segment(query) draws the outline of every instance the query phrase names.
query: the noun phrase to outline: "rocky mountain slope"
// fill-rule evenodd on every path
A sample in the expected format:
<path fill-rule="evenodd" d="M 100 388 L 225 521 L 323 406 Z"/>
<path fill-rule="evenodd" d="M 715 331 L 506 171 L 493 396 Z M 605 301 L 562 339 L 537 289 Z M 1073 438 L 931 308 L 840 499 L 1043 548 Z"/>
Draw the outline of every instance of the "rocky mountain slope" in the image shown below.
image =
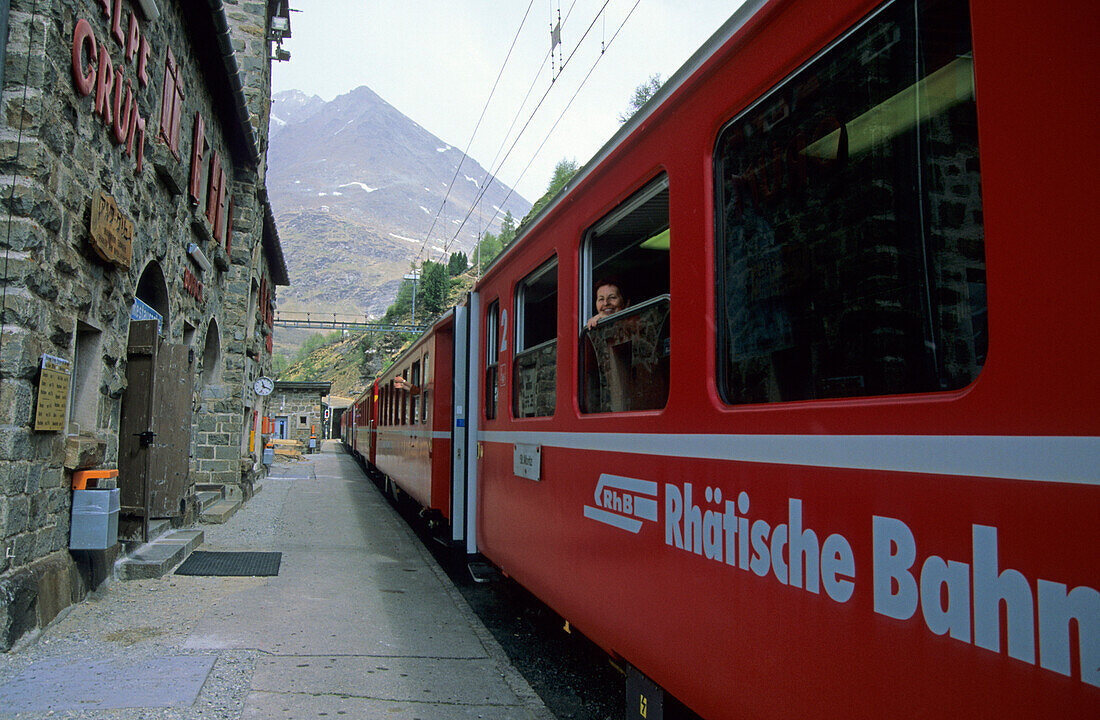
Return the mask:
<path fill-rule="evenodd" d="M 530 208 L 530 203 L 493 178 L 478 164 L 396 110 L 365 86 L 327 102 L 292 90 L 273 96 L 267 183 L 292 286 L 279 289 L 279 309 L 380 315 L 393 300 L 401 279 L 420 250 L 436 220 L 428 242 L 430 258 L 438 260 L 442 251 L 472 250 L 482 229 L 497 232 L 505 211 L 520 219 Z M 488 186 L 477 208 L 462 225 L 484 182 Z M 453 186 L 443 211 L 435 218 L 453 179 Z"/>

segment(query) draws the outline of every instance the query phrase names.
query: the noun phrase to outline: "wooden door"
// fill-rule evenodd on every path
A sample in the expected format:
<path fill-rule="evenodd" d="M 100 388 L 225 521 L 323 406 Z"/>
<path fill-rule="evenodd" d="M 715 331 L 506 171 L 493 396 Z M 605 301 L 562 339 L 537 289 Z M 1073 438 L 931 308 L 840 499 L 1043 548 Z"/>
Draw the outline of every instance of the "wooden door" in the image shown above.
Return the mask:
<path fill-rule="evenodd" d="M 124 514 L 146 518 L 172 517 L 181 515 L 188 486 L 192 391 L 192 369 L 187 346 L 169 344 L 157 336 L 157 321 L 132 321 L 127 352 L 127 389 L 122 399 L 119 444 L 119 478 L 121 506 Z"/>

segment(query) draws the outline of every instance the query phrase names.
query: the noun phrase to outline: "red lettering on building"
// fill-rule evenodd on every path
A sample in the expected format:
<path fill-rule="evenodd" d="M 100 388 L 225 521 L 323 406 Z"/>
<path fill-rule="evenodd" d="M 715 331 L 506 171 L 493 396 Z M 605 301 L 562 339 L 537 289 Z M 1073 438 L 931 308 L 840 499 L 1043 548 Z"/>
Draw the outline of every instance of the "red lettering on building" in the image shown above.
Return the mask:
<path fill-rule="evenodd" d="M 100 43 L 99 60 L 97 73 L 96 94 L 94 109 L 95 114 L 101 115 L 105 124 L 112 123 L 110 104 L 110 94 L 113 86 L 114 78 L 113 66 L 106 44 Z"/>
<path fill-rule="evenodd" d="M 125 39 L 121 25 L 122 6 L 122 0 L 115 0 L 114 8 L 112 16 L 111 31 L 112 35 L 120 46 L 124 46 Z"/>
<path fill-rule="evenodd" d="M 72 69 L 74 84 L 79 95 L 86 96 L 90 94 L 95 86 L 96 73 L 92 66 L 98 61 L 96 40 L 90 24 L 85 19 L 79 19 L 74 30 L 72 49 Z M 90 59 L 89 66 L 85 66 L 84 59 L 86 54 Z"/>
<path fill-rule="evenodd" d="M 138 67 L 137 69 L 139 81 L 142 87 L 148 86 L 149 79 L 147 70 L 148 66 L 148 60 L 151 48 L 147 38 L 143 35 L 141 39 L 138 57 Z"/>
<path fill-rule="evenodd" d="M 95 92 L 93 114 L 101 118 L 115 144 L 124 145 L 127 156 L 133 156 L 135 141 L 137 145 L 136 174 L 142 171 L 145 121 L 140 114 L 132 80 L 124 76 L 123 64 L 114 65 L 106 44 L 98 40 L 88 20 L 79 19 L 74 28 L 71 50 L 71 69 L 75 88 L 79 96 L 86 97 Z M 147 61 L 148 43 L 141 33 L 140 22 L 131 10 L 128 35 L 123 37 L 121 27 L 121 0 L 115 0 L 113 12 L 109 0 L 102 0 L 100 4 L 106 16 L 111 18 L 112 33 L 125 50 L 124 57 L 132 62 L 135 56 L 139 58 L 139 81 L 143 86 L 148 83 L 143 63 Z"/>
<path fill-rule="evenodd" d="M 125 101 L 123 101 L 123 77 L 122 68 L 116 69 L 114 98 L 113 105 L 113 136 L 116 144 L 121 144 L 127 141 L 130 133 L 131 118 L 131 107 L 134 102 L 131 82 L 127 79 L 125 83 Z"/>
<path fill-rule="evenodd" d="M 129 26 L 126 43 L 126 58 L 128 62 L 132 62 L 136 53 L 140 46 L 141 36 L 139 20 L 135 14 L 131 11 Z"/>
<path fill-rule="evenodd" d="M 185 291 L 199 302 L 202 303 L 203 285 L 200 279 L 192 272 L 190 268 L 184 267 L 184 287 Z"/>

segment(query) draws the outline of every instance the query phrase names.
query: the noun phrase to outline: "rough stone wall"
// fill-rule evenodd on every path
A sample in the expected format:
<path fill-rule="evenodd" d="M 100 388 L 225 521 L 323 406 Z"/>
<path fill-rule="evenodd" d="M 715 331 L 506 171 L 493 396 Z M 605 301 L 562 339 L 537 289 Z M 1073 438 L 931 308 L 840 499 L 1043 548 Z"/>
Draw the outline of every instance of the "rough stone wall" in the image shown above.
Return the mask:
<path fill-rule="evenodd" d="M 287 417 L 287 439 L 301 442 L 306 445 L 311 433 L 311 428 L 315 427 L 318 439 L 322 436 L 323 411 L 323 393 L 316 390 L 301 390 L 285 389 L 277 386 L 271 397 L 271 406 L 270 413 L 275 417 Z M 301 422 L 302 417 L 306 418 L 306 422 Z"/>
<path fill-rule="evenodd" d="M 7 227 L 0 235 L 0 279 L 3 283 L 0 361 L 0 650 L 6 649 L 27 626 L 30 611 L 40 626 L 87 590 L 78 582 L 54 582 L 76 566 L 67 548 L 71 507 L 70 472 L 83 467 L 118 467 L 120 402 L 126 391 L 126 349 L 130 313 L 143 271 L 153 263 L 163 275 L 166 341 L 191 344 L 196 356 L 190 503 L 195 481 L 240 482 L 247 368 L 244 323 L 251 279 L 265 273 L 259 249 L 263 223 L 258 167 L 232 151 L 233 114 L 218 111 L 209 83 L 214 68 L 200 68 L 183 12 L 207 12 L 186 2 L 160 1 L 161 19 L 139 24 L 150 45 L 147 87 L 139 84 L 136 63 L 112 37 L 110 23 L 97 0 L 12 0 L 0 117 L 0 209 Z M 97 43 L 131 84 L 140 114 L 146 123 L 142 169 L 137 170 L 137 154 L 112 140 L 113 128 L 94 112 L 95 90 L 88 97 L 77 92 L 72 69 L 73 30 L 81 19 L 88 21 Z M 74 361 L 81 333 L 97 338 L 88 362 L 88 412 L 59 432 L 33 431 L 41 355 L 46 354 Z M 230 253 L 212 237 L 204 200 L 193 206 L 186 189 L 196 111 L 205 119 L 204 197 L 211 149 L 217 152 L 232 182 L 234 221 Z M 135 229 L 129 269 L 100 260 L 88 240 L 92 200 L 98 189 L 110 195 Z M 186 93 L 180 128 L 180 157 L 177 161 L 158 138 L 167 49 L 177 60 Z M 204 272 L 188 255 L 188 244 L 196 243 L 214 266 Z M 201 301 L 187 291 L 185 272 L 202 280 Z M 265 16 L 263 4 L 241 3 L 239 11 Z M 123 0 L 124 29 L 132 11 L 143 19 L 135 3 Z M 207 335 L 216 336 L 220 353 L 205 356 Z"/>

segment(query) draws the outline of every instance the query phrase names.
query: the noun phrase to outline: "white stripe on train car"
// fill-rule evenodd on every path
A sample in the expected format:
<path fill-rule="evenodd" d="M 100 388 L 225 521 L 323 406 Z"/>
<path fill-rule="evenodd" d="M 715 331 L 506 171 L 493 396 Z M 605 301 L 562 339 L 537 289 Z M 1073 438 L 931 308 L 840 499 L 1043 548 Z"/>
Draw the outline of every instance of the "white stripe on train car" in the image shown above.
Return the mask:
<path fill-rule="evenodd" d="M 749 435 L 543 432 L 531 431 L 481 431 L 478 440 L 491 443 L 525 443 L 567 449 L 774 464 L 996 478 L 1094 485 L 1100 484 L 1100 436 L 966 436 L 856 435 Z"/>
<path fill-rule="evenodd" d="M 448 431 L 429 431 L 427 430 L 417 431 L 391 430 L 381 429 L 376 431 L 379 435 L 386 436 L 393 436 L 403 438 L 425 438 L 449 440 L 452 434 Z"/>

